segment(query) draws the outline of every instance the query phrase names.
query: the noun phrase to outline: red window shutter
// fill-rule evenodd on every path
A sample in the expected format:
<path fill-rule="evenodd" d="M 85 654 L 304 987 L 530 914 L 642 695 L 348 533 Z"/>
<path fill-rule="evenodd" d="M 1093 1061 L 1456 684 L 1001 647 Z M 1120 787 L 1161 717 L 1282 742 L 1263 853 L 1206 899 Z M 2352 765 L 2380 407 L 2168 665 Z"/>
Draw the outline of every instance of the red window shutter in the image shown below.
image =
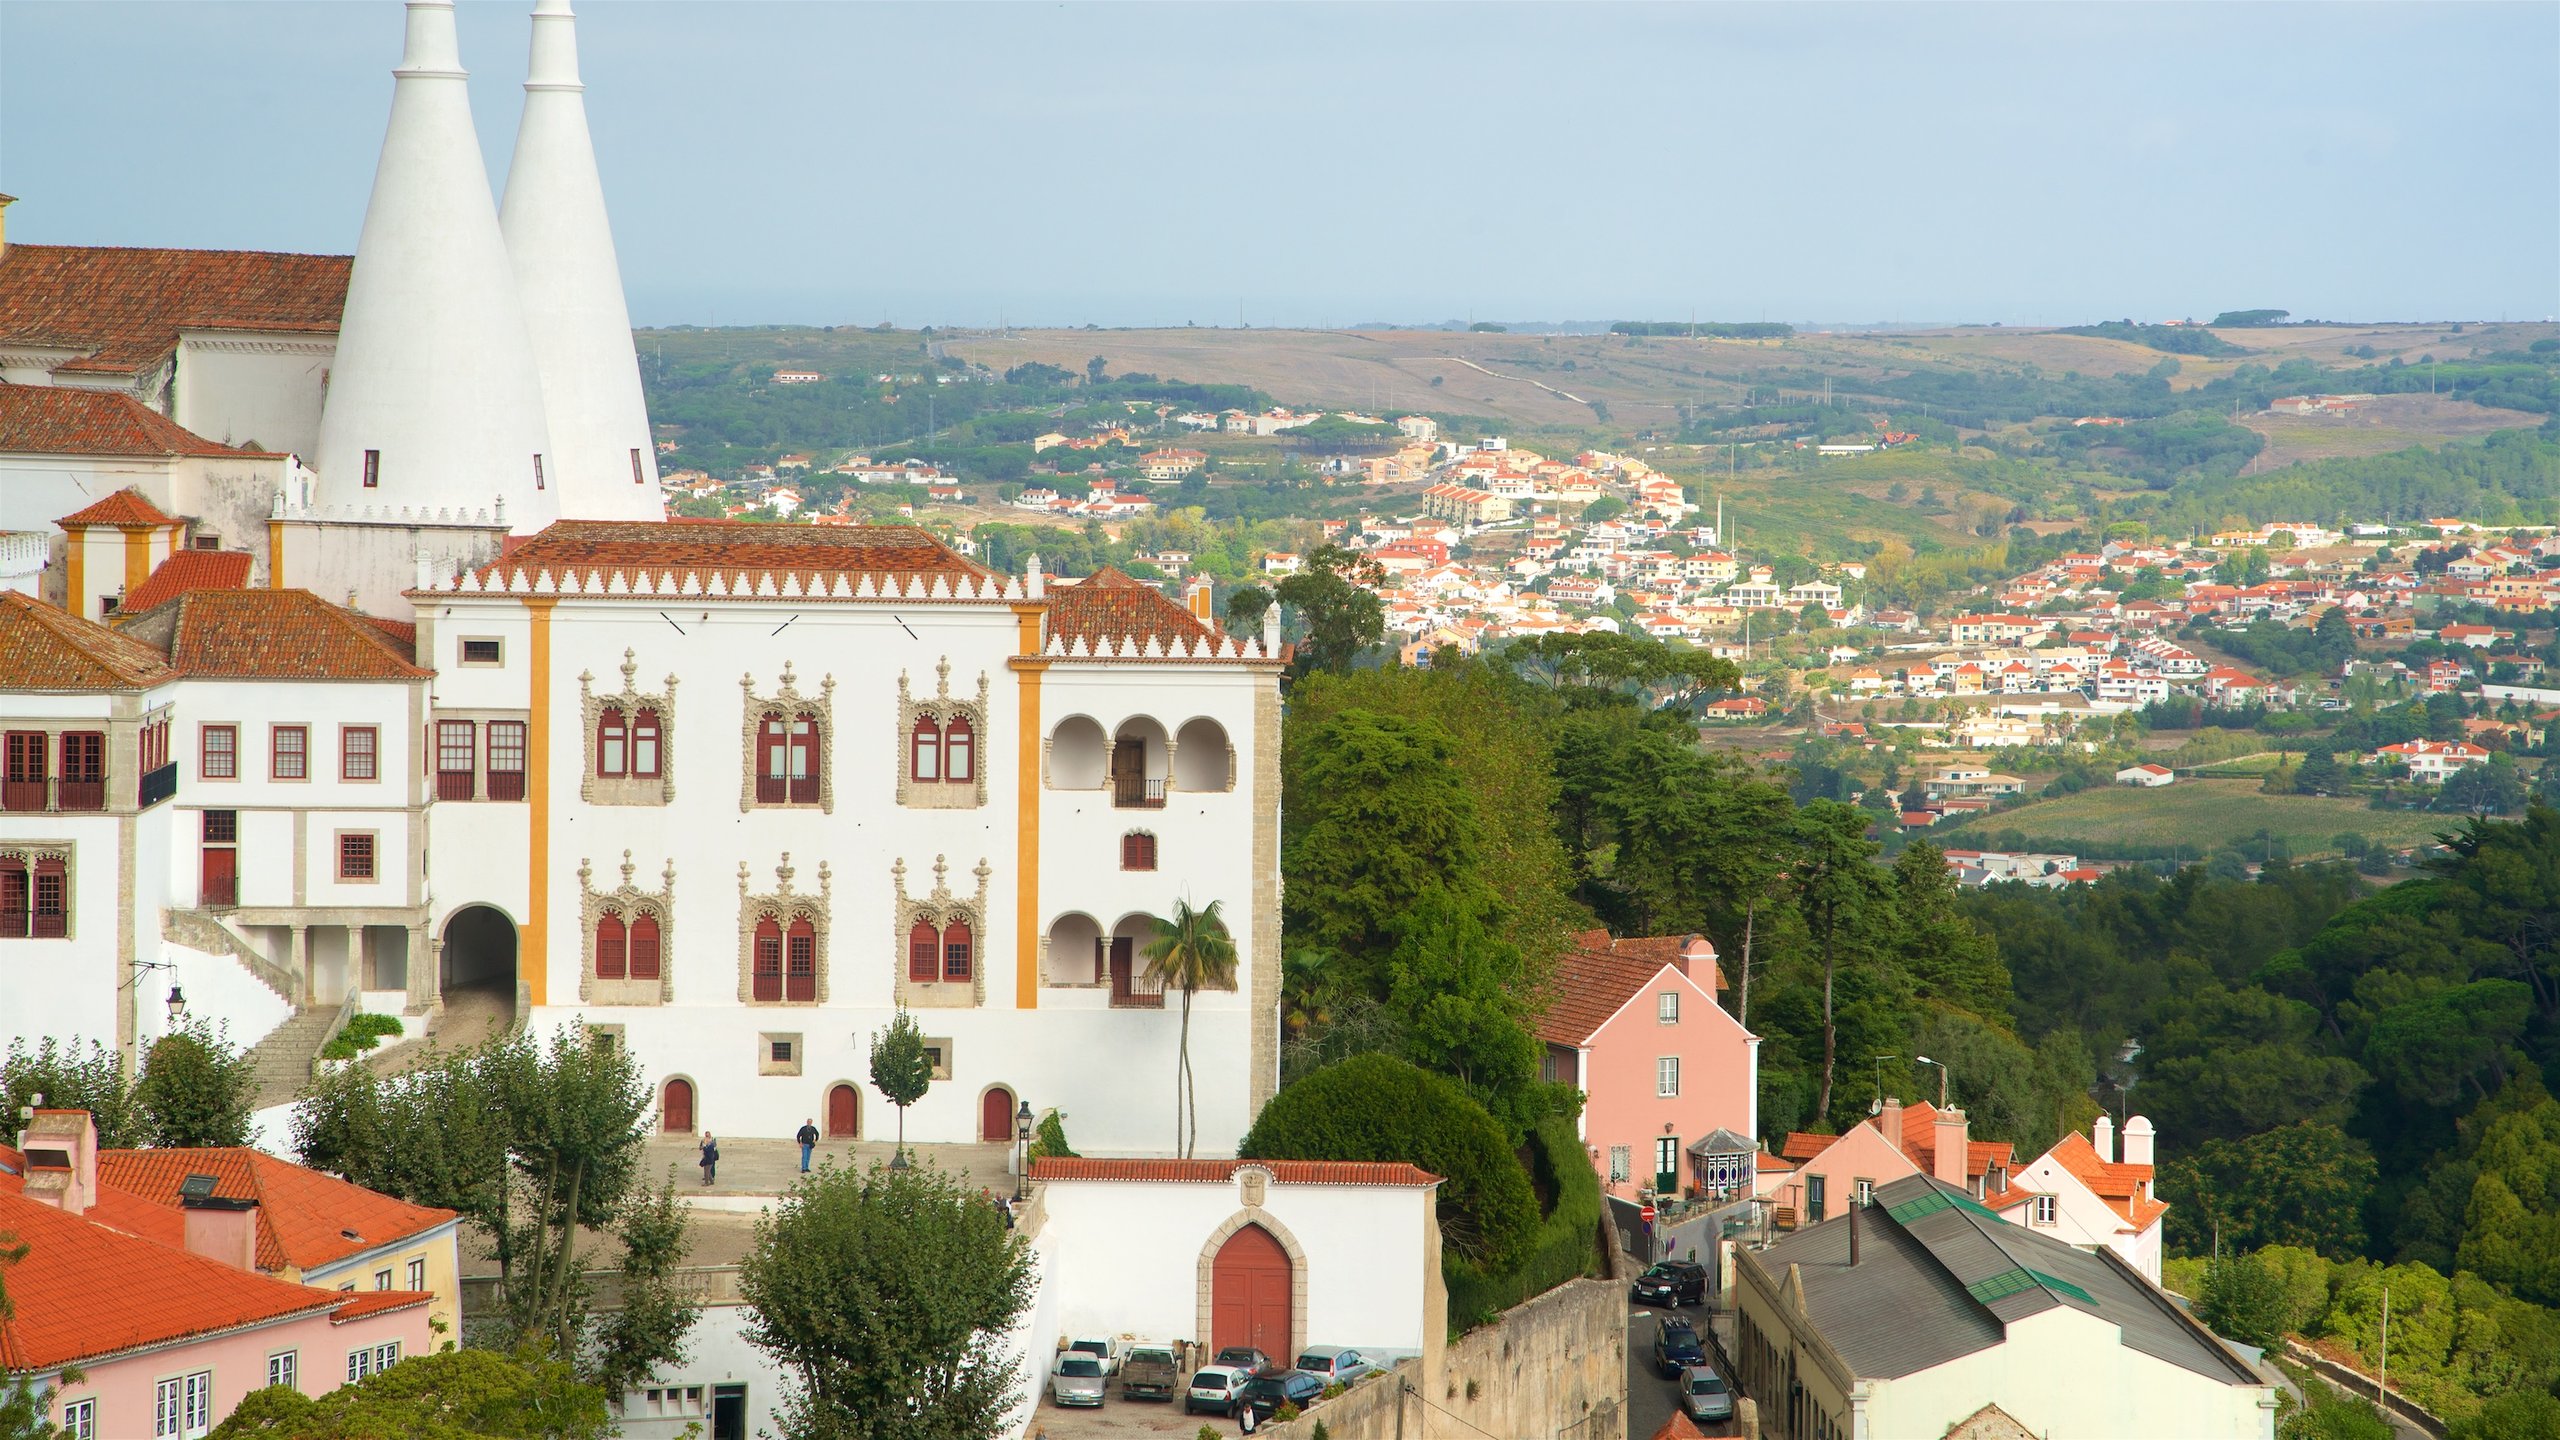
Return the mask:
<path fill-rule="evenodd" d="M 939 978 L 940 936 L 930 923 L 920 920 L 911 928 L 909 938 L 909 978 L 911 982 L 924 983 L 933 982 Z"/>
<path fill-rule="evenodd" d="M 30 932 L 31 894 L 29 870 L 21 860 L 0 860 L 0 938 L 27 938 Z"/>
<path fill-rule="evenodd" d="M 814 942 L 814 926 L 807 919 L 797 919 L 792 923 L 786 938 L 786 1000 L 807 1002 L 816 1000 Z"/>
<path fill-rule="evenodd" d="M 954 717 L 946 727 L 944 764 L 945 778 L 956 783 L 974 782 L 974 737 L 972 729 L 965 717 Z"/>
<path fill-rule="evenodd" d="M 911 780 L 918 782 L 936 782 L 942 778 L 941 765 L 942 737 L 939 725 L 930 716 L 919 716 L 915 722 L 911 742 Z"/>
<path fill-rule="evenodd" d="M 945 930 L 943 936 L 943 978 L 947 981 L 965 982 L 971 979 L 973 960 L 973 932 L 966 922 L 954 920 Z"/>
<path fill-rule="evenodd" d="M 32 933 L 35 938 L 59 938 L 67 935 L 67 877 L 64 861 L 48 858 L 36 861 L 33 873 L 33 916 Z"/>
<path fill-rule="evenodd" d="M 599 922 L 596 943 L 596 977 L 601 980 L 616 980 L 624 978 L 627 971 L 626 926 L 618 914 L 608 911 Z"/>
<path fill-rule="evenodd" d="M 786 721 L 777 713 L 769 713 L 763 717 L 758 729 L 756 768 L 757 799 L 760 803 L 777 804 L 786 801 L 788 786 L 785 757 Z"/>
<path fill-rule="evenodd" d="M 621 777 L 628 771 L 628 735 L 623 713 L 618 707 L 608 706 L 600 712 L 596 739 L 595 772 L 599 777 Z"/>
<path fill-rule="evenodd" d="M 778 1001 L 782 999 L 782 933 L 779 924 L 769 917 L 759 921 L 754 931 L 753 952 L 752 997 L 758 1001 Z"/>
<path fill-rule="evenodd" d="M 632 734 L 631 765 L 630 774 L 636 778 L 659 778 L 661 774 L 660 748 L 662 728 L 659 714 L 653 708 L 638 711 Z"/>
<path fill-rule="evenodd" d="M 819 723 L 815 716 L 803 712 L 792 724 L 789 799 L 792 803 L 811 804 L 819 800 L 822 739 Z"/>
<path fill-rule="evenodd" d="M 520 800 L 525 797 L 528 750 L 528 723 L 521 721 L 489 721 L 488 725 L 487 760 L 489 798 L 493 800 Z"/>
<path fill-rule="evenodd" d="M 655 980 L 661 977 L 661 956 L 660 929 L 655 917 L 643 914 L 633 918 L 628 930 L 629 976 L 635 980 Z"/>

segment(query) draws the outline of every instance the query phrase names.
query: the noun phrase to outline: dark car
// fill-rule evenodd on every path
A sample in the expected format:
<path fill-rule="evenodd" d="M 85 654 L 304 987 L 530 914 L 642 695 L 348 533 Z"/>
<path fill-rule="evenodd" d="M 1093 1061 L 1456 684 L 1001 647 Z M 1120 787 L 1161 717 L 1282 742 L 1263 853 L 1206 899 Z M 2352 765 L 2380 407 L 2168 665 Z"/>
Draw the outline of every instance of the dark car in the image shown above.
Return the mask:
<path fill-rule="evenodd" d="M 1687 1367 L 1707 1365 L 1707 1359 L 1694 1326 L 1683 1318 L 1665 1316 L 1659 1320 L 1653 1347 L 1653 1362 L 1666 1378 L 1677 1378 Z"/>
<path fill-rule="evenodd" d="M 1258 1376 L 1248 1383 L 1236 1405 L 1253 1409 L 1258 1420 L 1269 1420 L 1284 1403 L 1304 1409 L 1322 1394 L 1326 1384 L 1320 1378 L 1300 1371 L 1290 1370 Z"/>
<path fill-rule="evenodd" d="M 1668 1306 L 1703 1304 L 1708 1279 L 1702 1265 L 1686 1261 L 1664 1261 L 1651 1266 L 1636 1279 L 1631 1288 L 1631 1297 L 1635 1302 Z"/>
<path fill-rule="evenodd" d="M 1250 1375 L 1260 1375 L 1274 1369 L 1273 1361 L 1266 1353 L 1253 1346 L 1230 1346 L 1218 1351 L 1212 1364 L 1240 1369 Z"/>

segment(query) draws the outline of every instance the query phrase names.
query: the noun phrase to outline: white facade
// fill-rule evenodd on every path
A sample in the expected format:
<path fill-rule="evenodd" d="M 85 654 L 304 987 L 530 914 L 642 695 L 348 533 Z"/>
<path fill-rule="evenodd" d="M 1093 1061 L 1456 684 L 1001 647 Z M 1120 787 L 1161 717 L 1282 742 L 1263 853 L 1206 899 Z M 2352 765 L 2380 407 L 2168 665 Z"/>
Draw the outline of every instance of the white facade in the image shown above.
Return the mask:
<path fill-rule="evenodd" d="M 587 519 L 663 519 L 663 506 L 623 289 L 584 108 L 570 0 L 537 0 L 525 104 L 499 218 L 529 326 L 558 473 L 559 513 Z"/>
<path fill-rule="evenodd" d="M 2059 1306 L 2008 1325 L 2005 1342 L 1912 1375 L 1864 1382 L 1864 1393 L 1850 1400 L 1850 1419 L 1859 1437 L 1940 1435 L 1993 1401 L 2032 1433 L 2104 1440 L 2145 1440 L 2174 1435 L 2189 1440 L 2268 1440 L 2274 1433 L 2274 1396 L 2269 1388 L 2230 1384 L 2151 1356 L 2122 1342 L 2118 1326 L 2070 1306 Z"/>

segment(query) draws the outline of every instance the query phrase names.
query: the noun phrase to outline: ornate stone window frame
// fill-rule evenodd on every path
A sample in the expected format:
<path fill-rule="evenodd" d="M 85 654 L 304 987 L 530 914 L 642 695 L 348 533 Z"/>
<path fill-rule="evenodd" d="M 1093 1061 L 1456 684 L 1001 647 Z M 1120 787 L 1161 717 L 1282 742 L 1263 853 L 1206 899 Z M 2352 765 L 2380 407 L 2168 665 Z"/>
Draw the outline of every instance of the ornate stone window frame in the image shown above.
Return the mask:
<path fill-rule="evenodd" d="M 749 864 L 741 860 L 738 871 L 739 911 L 737 930 L 737 996 L 740 1002 L 760 1009 L 801 1008 L 828 1004 L 831 992 L 829 950 L 832 873 L 823 859 L 818 867 L 819 889 L 815 894 L 794 889 L 795 868 L 786 850 L 775 868 L 776 889 L 766 894 L 752 893 Z M 758 1000 L 753 998 L 753 948 L 756 925 L 769 917 L 787 931 L 793 920 L 808 919 L 814 932 L 815 1000 Z"/>
<path fill-rule="evenodd" d="M 898 1001 L 911 1008 L 976 1008 L 985 1005 L 987 958 L 991 951 L 986 924 L 990 866 L 983 857 L 974 869 L 977 888 L 972 896 L 957 896 L 947 887 L 947 859 L 938 853 L 933 863 L 934 883 L 932 890 L 922 897 L 910 897 L 905 890 L 906 867 L 902 857 L 892 863 L 894 905 L 890 952 Z M 920 982 L 908 978 L 906 946 L 909 933 L 920 920 L 940 931 L 956 919 L 971 926 L 974 948 L 970 980 L 965 984 L 946 981 Z"/>
<path fill-rule="evenodd" d="M 979 808 L 987 804 L 988 776 L 987 750 L 990 680 L 986 671 L 979 672 L 976 699 L 954 699 L 950 692 L 950 661 L 946 655 L 936 663 L 936 694 L 928 700 L 911 696 L 909 676 L 903 669 L 898 678 L 897 754 L 895 767 L 897 804 L 913 808 Z M 972 778 L 969 783 L 919 782 L 912 778 L 913 741 L 917 719 L 927 716 L 946 726 L 954 717 L 968 720 L 973 738 Z"/>
<path fill-rule="evenodd" d="M 625 849 L 620 866 L 621 885 L 602 892 L 593 887 L 591 865 L 583 856 L 578 873 L 581 897 L 581 964 L 579 1000 L 600 1005 L 658 1005 L 672 1002 L 675 947 L 672 926 L 672 901 L 675 872 L 670 858 L 662 871 L 662 887 L 656 891 L 644 891 L 634 885 L 635 866 L 630 849 Z M 599 923 L 608 909 L 618 912 L 627 924 L 633 917 L 645 914 L 657 922 L 660 938 L 660 973 L 657 980 L 601 979 L 597 976 L 596 940 Z"/>
<path fill-rule="evenodd" d="M 741 773 L 740 808 L 743 814 L 757 809 L 812 808 L 805 802 L 760 802 L 756 799 L 758 726 L 765 712 L 779 709 L 787 718 L 805 712 L 819 721 L 819 799 L 815 808 L 832 815 L 836 764 L 831 753 L 836 741 L 831 699 L 836 685 L 831 673 L 822 676 L 817 696 L 804 695 L 797 687 L 792 662 L 786 660 L 780 673 L 778 689 L 769 695 L 757 695 L 752 672 L 742 674 L 740 682 L 745 702 L 741 723 Z"/>
<path fill-rule="evenodd" d="M 78 872 L 74 841 L 29 841 L 11 840 L 0 843 L 0 859 L 23 864 L 29 875 L 29 914 L 32 921 L 34 900 L 34 872 L 40 863 L 50 861 L 61 863 L 64 877 L 64 933 L 59 937 L 43 937 L 49 939 L 75 940 L 79 938 L 80 907 L 78 903 Z"/>
<path fill-rule="evenodd" d="M 671 750 L 675 727 L 675 701 L 679 678 L 672 672 L 665 677 L 663 693 L 649 694 L 636 691 L 636 652 L 627 647 L 620 669 L 623 687 L 617 692 L 595 692 L 593 672 L 580 672 L 582 728 L 581 799 L 593 804 L 664 806 L 672 803 L 676 792 Z M 596 744 L 601 715 L 607 707 L 618 707 L 629 723 L 644 709 L 655 711 L 659 724 L 659 776 L 652 778 L 598 776 L 596 772 Z"/>

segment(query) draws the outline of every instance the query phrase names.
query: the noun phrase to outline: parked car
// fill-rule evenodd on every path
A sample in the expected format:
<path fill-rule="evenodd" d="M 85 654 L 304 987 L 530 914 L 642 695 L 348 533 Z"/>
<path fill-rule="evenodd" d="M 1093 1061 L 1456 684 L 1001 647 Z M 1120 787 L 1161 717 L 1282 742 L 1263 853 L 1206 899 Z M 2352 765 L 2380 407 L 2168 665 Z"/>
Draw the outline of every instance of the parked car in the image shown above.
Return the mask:
<path fill-rule="evenodd" d="M 1072 1338 L 1065 1349 L 1071 1352 L 1081 1352 L 1091 1356 L 1101 1363 L 1106 1376 L 1117 1374 L 1123 1358 L 1122 1342 L 1115 1339 L 1086 1337 Z"/>
<path fill-rule="evenodd" d="M 1138 1343 L 1129 1347 L 1122 1361 L 1119 1376 L 1123 1398 L 1152 1398 L 1170 1401 L 1180 1387 L 1183 1378 L 1178 1360 L 1172 1347 L 1161 1344 Z"/>
<path fill-rule="evenodd" d="M 1651 1266 L 1636 1279 L 1631 1288 L 1631 1298 L 1638 1303 L 1670 1306 L 1703 1304 L 1708 1279 L 1702 1265 L 1686 1261 L 1664 1261 Z"/>
<path fill-rule="evenodd" d="M 1220 1350 L 1214 1358 L 1214 1364 L 1242 1369 L 1249 1377 L 1262 1374 L 1275 1368 L 1274 1363 L 1266 1353 L 1253 1346 L 1231 1346 Z"/>
<path fill-rule="evenodd" d="M 1328 1384 L 1350 1384 L 1367 1375 L 1378 1371 L 1380 1367 L 1368 1361 L 1356 1350 L 1320 1346 L 1297 1356 L 1296 1369 L 1316 1376 Z"/>
<path fill-rule="evenodd" d="M 1230 1365 L 1213 1365 L 1202 1369 L 1192 1376 L 1185 1400 L 1185 1414 L 1206 1411 L 1223 1415 L 1232 1415 L 1239 1398 L 1252 1377 L 1252 1372 Z"/>
<path fill-rule="evenodd" d="M 1694 1326 L 1686 1320 L 1676 1316 L 1663 1316 L 1658 1322 L 1653 1347 L 1653 1362 L 1665 1377 L 1676 1378 L 1688 1367 L 1705 1365 L 1706 1357 Z"/>
<path fill-rule="evenodd" d="M 1734 1413 L 1733 1395 L 1726 1381 L 1712 1369 L 1704 1366 L 1692 1366 L 1683 1371 L 1679 1380 L 1680 1403 L 1692 1420 L 1720 1422 L 1731 1419 Z"/>
<path fill-rule="evenodd" d="M 1303 1409 L 1321 1395 L 1326 1383 L 1322 1380 L 1300 1371 L 1289 1370 L 1256 1376 L 1246 1384 L 1238 1404 L 1252 1408 L 1258 1420 L 1269 1420 L 1284 1403 Z"/>
<path fill-rule="evenodd" d="M 1103 1363 L 1087 1353 L 1071 1350 L 1061 1356 L 1052 1374 L 1051 1385 L 1053 1402 L 1061 1406 L 1084 1406 L 1099 1407 L 1104 1404 L 1107 1379 Z"/>

